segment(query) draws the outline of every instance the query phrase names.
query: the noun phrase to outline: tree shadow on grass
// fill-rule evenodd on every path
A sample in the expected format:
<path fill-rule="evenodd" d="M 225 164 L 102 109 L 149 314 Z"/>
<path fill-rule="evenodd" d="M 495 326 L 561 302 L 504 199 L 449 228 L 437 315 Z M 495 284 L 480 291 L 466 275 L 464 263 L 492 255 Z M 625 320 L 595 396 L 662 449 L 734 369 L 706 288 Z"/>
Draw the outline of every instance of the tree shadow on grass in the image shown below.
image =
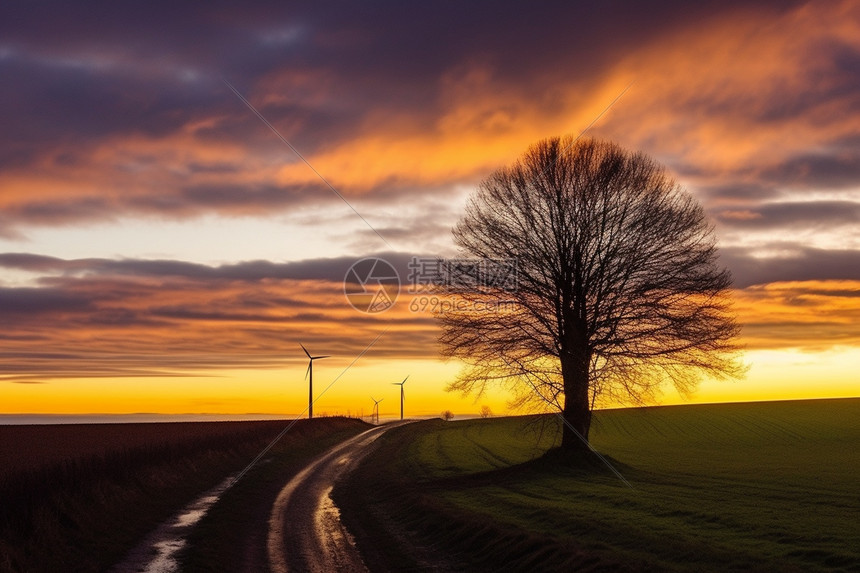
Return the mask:
<path fill-rule="evenodd" d="M 598 483 L 620 482 L 599 457 L 590 452 L 565 455 L 553 450 L 535 449 L 535 457 L 529 461 L 493 470 L 438 478 L 415 479 L 414 474 L 397 470 L 390 465 L 415 438 L 417 426 L 386 434 L 377 443 L 376 450 L 368 455 L 345 482 L 336 487 L 333 494 L 347 526 L 356 538 L 358 546 L 371 570 L 390 571 L 424 570 L 447 571 L 642 571 L 648 567 L 621 563 L 607 552 L 597 552 L 568 537 L 558 539 L 502 522 L 451 501 L 447 493 L 461 492 L 467 495 L 484 487 L 509 486 L 513 492 L 523 483 L 559 479 Z M 633 470 L 611 458 L 606 459 L 624 475 Z"/>
<path fill-rule="evenodd" d="M 552 448 L 543 455 L 525 462 L 497 469 L 458 476 L 451 476 L 429 480 L 426 485 L 439 487 L 443 489 L 466 487 L 477 487 L 530 480 L 542 477 L 566 478 L 581 480 L 599 480 L 605 482 L 607 478 L 617 480 L 619 484 L 626 485 L 618 477 L 616 473 L 626 476 L 638 473 L 636 468 L 627 465 L 607 455 L 599 454 L 589 450 L 563 451 L 559 448 Z"/>
<path fill-rule="evenodd" d="M 569 537 L 558 538 L 499 521 L 492 516 L 461 505 L 446 497 L 446 493 L 460 493 L 480 495 L 479 489 L 500 487 L 515 492 L 521 490 L 523 484 L 569 480 L 587 484 L 617 482 L 620 487 L 625 487 L 599 456 L 589 451 L 566 453 L 554 450 L 530 461 L 499 469 L 460 476 L 433 479 L 417 484 L 413 482 L 397 495 L 398 519 L 405 529 L 413 532 L 426 544 L 455 559 L 459 567 L 452 570 L 491 571 L 580 571 L 584 572 L 649 571 L 652 567 L 645 563 L 624 563 L 606 551 L 598 552 Z M 608 457 L 609 462 L 622 472 L 634 470 Z"/>

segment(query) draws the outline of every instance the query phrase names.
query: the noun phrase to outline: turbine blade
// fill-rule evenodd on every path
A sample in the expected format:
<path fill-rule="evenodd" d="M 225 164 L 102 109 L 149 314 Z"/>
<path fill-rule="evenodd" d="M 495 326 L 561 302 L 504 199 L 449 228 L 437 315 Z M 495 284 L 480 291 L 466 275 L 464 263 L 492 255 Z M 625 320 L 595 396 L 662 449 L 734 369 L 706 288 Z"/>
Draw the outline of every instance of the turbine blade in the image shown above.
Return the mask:
<path fill-rule="evenodd" d="M 304 379 L 307 380 L 312 365 L 312 361 L 310 361 L 307 369 L 306 372 Z"/>
<path fill-rule="evenodd" d="M 408 379 L 410 375 L 407 375 L 406 379 L 405 377 L 404 380 L 399 384 L 405 384 L 405 383 Z"/>
<path fill-rule="evenodd" d="M 331 357 L 330 355 L 326 355 L 324 356 L 315 356 L 310 358 L 314 360 L 317 359 L 322 359 Z"/>
<path fill-rule="evenodd" d="M 311 359 L 313 358 L 311 356 L 305 347 L 300 342 L 300 345 L 303 350 L 310 360 Z"/>

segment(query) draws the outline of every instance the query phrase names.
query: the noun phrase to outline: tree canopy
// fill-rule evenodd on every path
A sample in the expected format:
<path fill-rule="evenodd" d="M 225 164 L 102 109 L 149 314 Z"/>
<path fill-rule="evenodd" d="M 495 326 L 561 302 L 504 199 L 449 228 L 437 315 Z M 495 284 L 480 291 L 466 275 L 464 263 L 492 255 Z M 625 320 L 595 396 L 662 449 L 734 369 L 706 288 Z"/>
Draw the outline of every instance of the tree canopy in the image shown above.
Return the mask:
<path fill-rule="evenodd" d="M 463 360 L 468 366 L 449 389 L 482 393 L 490 383 L 504 383 L 515 389 L 520 403 L 538 399 L 562 412 L 566 422 L 562 448 L 581 448 L 588 435 L 593 407 L 601 402 L 644 402 L 654 398 L 661 384 L 670 383 L 683 395 L 693 390 L 702 376 L 739 376 L 743 370 L 737 359 L 739 327 L 732 314 L 729 297 L 731 274 L 719 265 L 714 231 L 699 203 L 675 181 L 659 163 L 644 154 L 628 151 L 611 142 L 592 139 L 550 138 L 533 145 L 515 164 L 498 170 L 483 181 L 469 199 L 464 215 L 452 231 L 464 257 L 485 261 L 514 260 L 516 267 L 516 288 L 479 279 L 480 265 L 464 265 L 460 273 L 473 273 L 468 288 L 452 286 L 451 293 L 462 303 L 439 315 L 443 354 Z"/>

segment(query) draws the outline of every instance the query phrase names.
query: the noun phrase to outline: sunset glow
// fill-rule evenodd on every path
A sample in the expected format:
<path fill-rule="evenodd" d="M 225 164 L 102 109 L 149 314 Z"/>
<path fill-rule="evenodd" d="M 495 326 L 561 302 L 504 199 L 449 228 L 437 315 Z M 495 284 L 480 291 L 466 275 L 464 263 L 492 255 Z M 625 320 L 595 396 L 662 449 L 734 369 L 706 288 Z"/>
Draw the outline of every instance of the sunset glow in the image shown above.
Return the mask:
<path fill-rule="evenodd" d="M 484 8 L 391 7 L 384 14 L 365 12 L 356 5 L 212 10 L 172 7 L 164 15 L 104 6 L 98 20 L 60 4 L 49 15 L 0 8 L 0 61 L 3 129 L 0 160 L 0 414 L 148 413 L 301 414 L 307 405 L 304 346 L 333 358 L 315 364 L 316 413 L 368 416 L 377 397 L 382 418 L 398 415 L 399 381 L 408 374 L 406 416 L 476 415 L 485 404 L 496 414 L 511 413 L 505 389 L 477 398 L 444 391 L 461 366 L 439 358 L 438 327 L 428 309 L 416 309 L 408 278 L 411 257 L 455 256 L 450 233 L 471 190 L 492 171 L 513 161 L 532 143 L 544 137 L 583 132 L 650 154 L 702 203 L 716 226 L 722 262 L 731 270 L 748 374 L 742 381 L 703 380 L 697 394 L 684 398 L 666 388 L 661 404 L 859 396 L 860 353 L 860 3 L 844 2 L 717 2 L 679 8 L 669 1 L 646 10 L 630 2 L 629 13 L 560 4 L 551 10 L 500 10 L 487 20 Z M 390 260 L 400 275 L 401 291 L 394 307 L 378 315 L 354 310 L 343 293 L 349 266 L 366 256 Z M 318 172 L 311 171 L 226 85 L 234 86 Z"/>

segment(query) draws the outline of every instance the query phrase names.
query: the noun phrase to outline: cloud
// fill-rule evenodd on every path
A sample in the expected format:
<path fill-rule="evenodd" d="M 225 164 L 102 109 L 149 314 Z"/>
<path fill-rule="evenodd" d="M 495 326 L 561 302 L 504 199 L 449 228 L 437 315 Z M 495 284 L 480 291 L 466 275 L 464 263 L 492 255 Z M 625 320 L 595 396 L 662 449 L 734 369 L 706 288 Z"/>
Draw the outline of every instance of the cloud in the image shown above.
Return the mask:
<path fill-rule="evenodd" d="M 740 247 L 724 248 L 720 250 L 720 261 L 732 272 L 735 286 L 739 288 L 778 282 L 791 281 L 860 280 L 860 251 L 852 250 L 829 250 L 813 248 L 790 243 L 782 243 L 770 246 L 765 253 L 757 254 L 749 249 Z"/>
<path fill-rule="evenodd" d="M 807 169 L 811 186 L 834 160 L 842 166 L 841 186 L 855 181 L 850 160 L 823 146 L 853 132 L 857 52 L 850 3 L 815 7 L 781 2 L 704 2 L 694 5 L 668 0 L 644 8 L 635 2 L 613 2 L 599 7 L 560 3 L 527 13 L 497 4 L 452 5 L 449 12 L 392 3 L 372 10 L 341 2 L 295 7 L 287 13 L 271 2 L 217 8 L 155 4 L 144 10 L 103 4 L 95 19 L 56 3 L 44 11 L 5 7 L 1 20 L 2 117 L 7 135 L 0 147 L 0 232 L 9 237 L 33 225 L 59 226 L 135 214 L 185 218 L 208 214 L 268 216 L 329 199 L 317 178 L 240 103 L 220 80 L 226 76 L 347 197 L 415 197 L 474 183 L 495 168 L 510 161 L 535 139 L 586 127 L 633 78 L 637 85 L 602 123 L 605 134 L 621 134 L 622 143 L 651 151 L 683 173 L 701 173 L 695 184 L 716 189 L 744 184 L 773 190 L 774 181 Z M 754 153 L 762 173 L 750 173 L 737 167 Z M 794 145 L 785 144 L 788 129 L 795 131 Z M 170 15 L 170 25 L 152 14 Z"/>
<path fill-rule="evenodd" d="M 14 316 L 29 317 L 35 314 L 41 314 L 50 315 L 63 312 L 88 312 L 94 309 L 89 298 L 72 292 L 67 292 L 61 289 L 51 288 L 14 288 L 16 289 L 0 289 L 0 311 L 7 323 L 11 322 Z"/>
<path fill-rule="evenodd" d="M 0 379 L 43 382 L 68 377 L 127 377 L 204 375 L 220 369 L 279 368 L 302 355 L 289 351 L 299 339 L 343 358 L 354 357 L 380 332 L 388 332 L 374 349 L 374 360 L 389 357 L 433 359 L 437 356 L 437 326 L 431 314 L 412 311 L 409 274 L 412 256 L 402 253 L 383 253 L 401 275 L 402 287 L 396 306 L 382 315 L 370 315 L 353 310 L 344 296 L 344 274 L 355 258 L 320 259 L 286 263 L 254 261 L 216 266 L 165 260 L 64 259 L 23 253 L 0 253 L 0 267 L 38 274 L 35 287 L 0 287 L 0 312 L 4 325 L 0 355 Z M 792 256 L 755 260 L 746 253 L 729 251 L 726 255 L 739 278 L 736 295 L 745 340 L 754 348 L 813 347 L 860 344 L 858 305 L 860 294 L 860 266 L 853 252 L 833 253 L 799 249 Z M 819 280 L 844 275 L 846 281 Z"/>
<path fill-rule="evenodd" d="M 344 294 L 344 276 L 355 258 L 321 259 L 284 263 L 256 261 L 216 266 L 165 260 L 64 259 L 23 253 L 0 254 L 0 267 L 36 273 L 36 287 L 0 287 L 0 313 L 4 326 L 0 356 L 0 378 L 44 381 L 70 377 L 123 377 L 191 375 L 223 369 L 284 367 L 285 361 L 301 358 L 300 350 L 291 358 L 291 349 L 298 340 L 321 347 L 345 360 L 356 357 L 379 332 L 391 330 L 374 348 L 373 358 L 436 358 L 436 326 L 432 315 L 410 311 L 405 290 L 398 304 L 383 315 L 369 315 L 351 308 Z M 385 252 L 384 256 L 406 272 L 411 255 Z"/>
<path fill-rule="evenodd" d="M 343 281 L 351 265 L 364 256 L 311 259 L 279 263 L 263 260 L 238 262 L 213 266 L 190 262 L 171 260 L 117 259 L 76 259 L 70 260 L 28 253 L 0 253 L 0 267 L 40 273 L 58 273 L 63 276 L 104 277 L 144 277 L 199 280 L 218 282 L 242 281 L 255 283 L 281 279 L 298 281 L 315 280 L 337 283 Z M 395 267 L 404 282 L 409 274 L 409 266 L 413 257 L 431 257 L 435 255 L 391 252 L 381 252 L 366 256 L 383 259 Z"/>
<path fill-rule="evenodd" d="M 826 281 L 785 282 L 749 287 L 735 293 L 736 306 L 743 326 L 742 336 L 749 349 L 800 348 L 806 350 L 819 350 L 860 345 L 860 280 L 848 281 Z"/>
<path fill-rule="evenodd" d="M 838 315 L 854 316 L 853 287 L 830 282 L 859 280 L 858 221 L 860 97 L 860 5 L 849 0 L 829 2 L 756 1 L 551 3 L 538 10 L 501 2 L 430 4 L 325 2 L 286 7 L 276 1 L 217 7 L 158 1 L 134 7 L 100 0 L 79 7 L 52 0 L 34 8 L 13 2 L 0 5 L 0 124 L 0 239 L 22 241 L 34 230 L 156 218 L 188 222 L 205 215 L 285 218 L 329 234 L 343 233 L 341 250 L 324 259 L 281 261 L 256 260 L 217 265 L 169 259 L 68 259 L 23 253 L 0 254 L 0 266 L 28 279 L 27 286 L 0 286 L 0 312 L 4 326 L 0 375 L 38 381 L 71 376 L 155 376 L 227 368 L 280 368 L 297 338 L 353 357 L 383 326 L 383 318 L 357 314 L 344 301 L 342 280 L 357 253 L 379 240 L 366 229 L 355 232 L 328 208 L 337 198 L 221 81 L 227 78 L 384 236 L 414 245 L 419 254 L 450 248 L 448 228 L 458 215 L 464 193 L 539 138 L 580 131 L 602 116 L 589 132 L 650 154 L 667 165 L 706 206 L 733 241 L 720 252 L 746 305 L 747 333 L 759 345 L 807 344 L 809 338 L 854 344 L 854 331 Z M 435 356 L 435 328 L 428 317 L 394 310 L 391 331 L 374 351 L 380 356 Z M 410 253 L 380 253 L 408 278 Z M 804 238 L 827 235 L 834 249 Z M 605 107 L 633 81 L 632 87 L 609 111 Z"/>
<path fill-rule="evenodd" d="M 634 52 L 613 69 L 612 75 L 634 77 L 637 84 L 600 130 L 611 137 L 655 155 L 684 176 L 685 182 L 707 193 L 706 198 L 717 205 L 727 193 L 732 199 L 778 198 L 788 189 L 857 188 L 855 135 L 860 124 L 858 92 L 860 68 L 860 8 L 852 2 L 810 3 L 775 12 L 753 4 L 743 10 L 727 10 L 700 26 L 679 29 Z"/>
<path fill-rule="evenodd" d="M 844 189 L 856 189 L 860 176 L 860 137 L 851 137 L 841 141 L 832 142 L 820 150 L 808 151 L 804 150 L 777 163 L 767 166 L 760 174 L 762 180 L 768 181 L 775 187 L 806 190 L 813 189 L 839 190 Z M 860 84 L 860 54 L 858 54 L 856 83 Z M 858 104 L 856 112 L 860 112 L 860 104 Z"/>
<path fill-rule="evenodd" d="M 830 230 L 836 227 L 860 228 L 860 203 L 849 201 L 804 201 L 796 202 L 763 203 L 746 207 L 717 209 L 715 213 L 717 220 L 724 226 L 747 230 L 794 229 L 813 229 Z"/>

